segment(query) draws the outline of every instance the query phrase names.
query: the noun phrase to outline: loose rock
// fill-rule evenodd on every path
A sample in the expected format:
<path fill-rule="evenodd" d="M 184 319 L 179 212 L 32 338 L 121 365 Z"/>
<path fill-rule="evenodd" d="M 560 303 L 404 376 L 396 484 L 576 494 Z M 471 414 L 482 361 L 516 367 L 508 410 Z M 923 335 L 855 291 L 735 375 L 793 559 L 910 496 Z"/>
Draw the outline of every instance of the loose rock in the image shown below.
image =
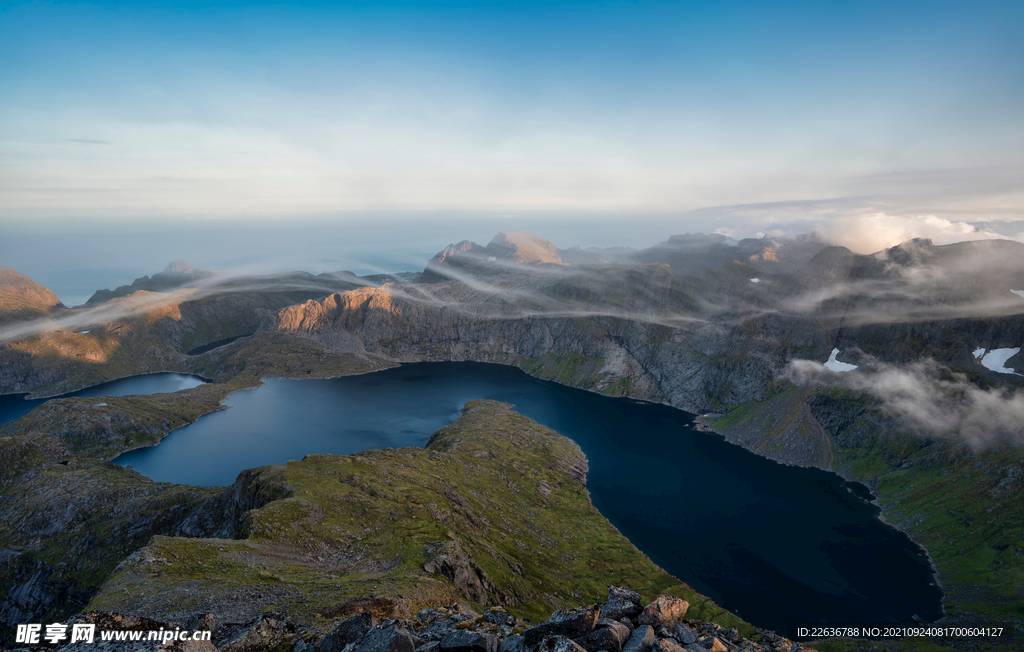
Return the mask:
<path fill-rule="evenodd" d="M 386 627 L 371 629 L 355 647 L 353 652 L 414 652 L 415 648 L 411 635 L 405 628 L 392 624 Z"/>
<path fill-rule="evenodd" d="M 620 652 L 624 643 L 629 639 L 629 629 L 617 621 L 608 619 L 599 619 L 597 623 L 599 627 L 587 635 L 574 639 L 578 644 L 590 652 L 597 652 L 602 650 L 606 652 Z"/>
<path fill-rule="evenodd" d="M 647 625 L 639 625 L 632 633 L 623 647 L 622 652 L 648 652 L 654 644 L 656 639 L 654 629 Z"/>
<path fill-rule="evenodd" d="M 686 645 L 691 644 L 697 641 L 698 635 L 694 630 L 684 623 L 678 623 L 674 629 L 674 636 L 681 644 Z"/>
<path fill-rule="evenodd" d="M 562 636 L 549 636 L 544 638 L 539 650 L 539 652 L 585 652 L 584 648 L 575 643 L 572 639 Z"/>
<path fill-rule="evenodd" d="M 440 641 L 440 651 L 445 652 L 496 652 L 498 647 L 496 638 L 490 634 L 461 630 L 453 630 Z"/>
<path fill-rule="evenodd" d="M 525 638 L 522 635 L 514 634 L 509 636 L 508 636 L 501 641 L 498 652 L 526 652 Z"/>
<path fill-rule="evenodd" d="M 668 638 L 664 638 L 658 640 L 654 647 L 655 652 L 684 652 L 684 648 L 677 643 L 674 639 Z"/>
<path fill-rule="evenodd" d="M 600 617 L 613 619 L 630 618 L 638 616 L 643 610 L 642 603 L 642 599 L 639 593 L 617 586 L 609 586 L 609 597 L 601 610 Z"/>
<path fill-rule="evenodd" d="M 537 645 L 547 637 L 566 637 L 572 639 L 578 638 L 590 633 L 594 629 L 598 615 L 598 609 L 591 609 L 567 614 L 558 611 L 553 615 L 551 620 L 526 630 L 524 634 L 526 646 L 532 648 Z"/>
<path fill-rule="evenodd" d="M 377 624 L 377 620 L 372 614 L 364 612 L 352 616 L 338 624 L 322 641 L 320 647 L 320 652 L 341 652 L 347 644 L 361 642 L 367 633 Z"/>
<path fill-rule="evenodd" d="M 638 619 L 639 623 L 650 625 L 655 628 L 664 627 L 672 628 L 685 617 L 689 605 L 686 601 L 673 596 L 663 595 L 652 603 L 646 606 Z"/>

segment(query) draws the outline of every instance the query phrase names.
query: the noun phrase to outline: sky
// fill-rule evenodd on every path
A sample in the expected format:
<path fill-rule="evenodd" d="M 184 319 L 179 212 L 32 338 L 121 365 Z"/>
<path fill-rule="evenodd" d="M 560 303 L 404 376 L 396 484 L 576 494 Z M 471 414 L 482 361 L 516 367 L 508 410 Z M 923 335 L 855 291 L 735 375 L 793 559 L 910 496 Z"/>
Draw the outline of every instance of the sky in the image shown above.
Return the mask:
<path fill-rule="evenodd" d="M 531 230 L 562 245 L 648 245 L 684 231 L 718 232 L 739 237 L 814 230 L 864 253 L 919 235 L 944 242 L 983 237 L 1021 237 L 1024 228 L 1024 2 L 552 2 L 144 3 L 0 3 L 0 262 L 46 274 L 55 269 L 33 259 L 88 259 L 87 251 L 67 257 L 31 249 L 55 235 L 75 248 L 77 234 L 118 233 L 122 245 L 155 253 L 150 268 L 119 271 L 128 281 L 174 258 L 204 255 L 202 246 L 176 246 L 234 229 L 281 234 L 293 226 L 336 242 L 357 230 L 410 239 L 409 256 L 430 255 L 446 243 L 499 230 Z M 248 256 L 280 266 L 302 257 L 301 237 L 284 252 L 277 236 L 249 244 Z M 361 239 L 359 246 L 338 244 L 340 261 L 372 246 Z M 97 252 L 93 268 L 116 266 Z M 222 267 L 227 258 L 213 256 L 201 266 Z"/>

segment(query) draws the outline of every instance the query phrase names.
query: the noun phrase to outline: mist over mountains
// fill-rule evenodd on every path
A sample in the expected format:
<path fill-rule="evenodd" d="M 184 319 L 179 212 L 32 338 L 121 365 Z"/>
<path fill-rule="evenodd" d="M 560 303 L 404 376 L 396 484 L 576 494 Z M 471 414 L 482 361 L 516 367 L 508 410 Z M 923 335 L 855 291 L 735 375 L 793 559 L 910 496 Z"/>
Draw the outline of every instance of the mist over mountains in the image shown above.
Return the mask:
<path fill-rule="evenodd" d="M 172 346 L 202 347 L 212 342 L 268 331 L 293 333 L 337 349 L 407 361 L 427 359 L 469 359 L 535 366 L 538 375 L 562 373 L 554 360 L 572 354 L 586 361 L 569 381 L 595 389 L 653 398 L 698 413 L 768 398 L 778 380 L 836 385 L 870 394 L 915 431 L 931 436 L 963 436 L 977 443 L 1018 436 L 1024 425 L 1013 391 L 1022 385 L 1021 334 L 1024 323 L 1024 244 L 989 239 L 938 246 L 919 238 L 870 255 L 857 254 L 812 235 L 734 240 L 722 235 L 682 234 L 645 249 L 559 247 L 531 233 L 501 232 L 484 246 L 464 239 L 437 252 L 418 274 L 360 276 L 344 270 L 316 275 L 304 272 L 252 275 L 200 270 L 179 259 L 160 272 L 113 290 L 98 290 L 82 310 L 66 310 L 40 287 L 24 309 L 46 318 L 11 325 L 0 333 L 8 341 L 57 329 L 76 330 L 168 307 L 198 316 L 159 326 Z M 198 337 L 200 316 L 222 312 L 234 315 L 214 335 Z M 854 374 L 836 374 L 823 364 L 830 359 L 859 368 Z M 8 304 L 16 303 L 27 281 L 4 285 Z M 989 365 L 979 351 L 1005 351 L 1003 367 Z M 819 445 L 805 462 L 827 455 Z"/>

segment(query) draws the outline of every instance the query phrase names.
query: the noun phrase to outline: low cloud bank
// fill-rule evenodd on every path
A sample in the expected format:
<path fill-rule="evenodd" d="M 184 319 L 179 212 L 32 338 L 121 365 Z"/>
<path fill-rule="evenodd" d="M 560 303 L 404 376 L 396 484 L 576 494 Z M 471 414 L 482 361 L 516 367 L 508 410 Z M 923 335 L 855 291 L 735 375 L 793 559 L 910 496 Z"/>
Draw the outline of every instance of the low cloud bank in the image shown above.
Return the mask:
<path fill-rule="evenodd" d="M 784 374 L 785 378 L 799 384 L 837 385 L 866 393 L 881 400 L 884 411 L 903 420 L 911 430 L 923 435 L 960 439 L 978 448 L 1001 442 L 1024 444 L 1024 392 L 1014 392 L 1001 388 L 983 389 L 975 385 L 963 374 L 955 373 L 931 360 L 900 366 L 878 364 L 850 373 L 836 374 L 817 361 L 798 360 L 790 363 Z"/>
<path fill-rule="evenodd" d="M 737 239 L 762 236 L 782 237 L 815 232 L 828 242 L 846 247 L 858 254 L 872 254 L 915 238 L 926 238 L 938 245 L 974 240 L 1003 239 L 1021 239 L 1020 234 L 1012 235 L 997 232 L 990 220 L 966 216 L 962 218 L 910 209 L 904 206 L 886 206 L 884 201 L 872 206 L 851 200 L 832 200 L 780 202 L 707 208 L 688 214 L 696 221 L 726 223 L 713 232 Z M 1022 222 L 1018 216 L 1009 216 L 1004 225 Z"/>
<path fill-rule="evenodd" d="M 826 240 L 846 247 L 858 253 L 873 253 L 915 238 L 927 238 L 939 245 L 972 240 L 1007 239 L 991 230 L 982 229 L 963 221 L 953 221 L 933 215 L 894 215 L 880 212 L 867 214 L 841 216 L 823 223 L 817 228 Z"/>

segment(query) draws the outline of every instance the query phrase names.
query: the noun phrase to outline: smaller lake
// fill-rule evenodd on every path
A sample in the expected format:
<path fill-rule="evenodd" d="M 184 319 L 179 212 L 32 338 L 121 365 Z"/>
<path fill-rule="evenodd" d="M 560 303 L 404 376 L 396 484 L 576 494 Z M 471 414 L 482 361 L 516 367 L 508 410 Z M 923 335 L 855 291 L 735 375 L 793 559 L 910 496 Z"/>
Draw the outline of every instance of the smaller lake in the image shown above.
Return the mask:
<path fill-rule="evenodd" d="M 784 631 L 789 624 L 871 622 L 910 624 L 914 614 L 929 622 L 941 616 L 941 597 L 922 549 L 903 534 L 878 520 L 879 509 L 865 500 L 866 489 L 824 471 L 779 465 L 694 428 L 692 415 L 666 406 L 598 395 L 534 378 L 513 367 L 466 362 L 410 364 L 376 373 L 325 380 L 270 380 L 257 389 L 233 393 L 224 402 L 230 409 L 212 413 L 171 433 L 160 445 L 128 452 L 115 459 L 156 480 L 197 485 L 230 485 L 242 469 L 300 459 L 307 453 L 346 454 L 387 447 L 424 446 L 433 432 L 456 419 L 463 404 L 471 399 L 493 399 L 512 403 L 519 412 L 578 442 L 589 460 L 588 486 L 594 504 L 625 536 L 663 568 L 758 626 Z"/>
<path fill-rule="evenodd" d="M 0 427 L 27 414 L 33 409 L 54 398 L 145 395 L 161 393 L 170 393 L 206 384 L 204 380 L 195 376 L 173 373 L 155 373 L 124 378 L 103 383 L 77 391 L 50 398 L 25 400 L 25 393 L 0 395 Z"/>

